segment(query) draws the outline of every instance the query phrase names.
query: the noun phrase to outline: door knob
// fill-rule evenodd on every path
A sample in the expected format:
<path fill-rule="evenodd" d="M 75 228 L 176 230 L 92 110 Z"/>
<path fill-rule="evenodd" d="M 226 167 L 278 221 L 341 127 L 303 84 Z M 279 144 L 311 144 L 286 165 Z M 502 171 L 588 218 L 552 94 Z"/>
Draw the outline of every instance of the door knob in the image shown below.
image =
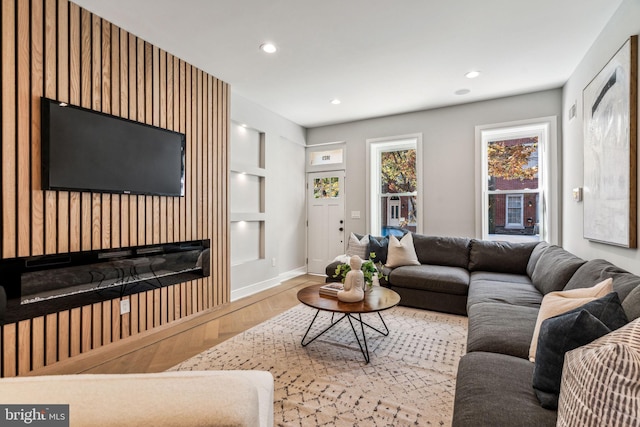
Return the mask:
<path fill-rule="evenodd" d="M 339 229 L 339 231 L 343 231 L 344 230 L 341 226 Z"/>
<path fill-rule="evenodd" d="M 342 220 L 340 220 L 340 224 L 343 224 L 345 222 Z"/>

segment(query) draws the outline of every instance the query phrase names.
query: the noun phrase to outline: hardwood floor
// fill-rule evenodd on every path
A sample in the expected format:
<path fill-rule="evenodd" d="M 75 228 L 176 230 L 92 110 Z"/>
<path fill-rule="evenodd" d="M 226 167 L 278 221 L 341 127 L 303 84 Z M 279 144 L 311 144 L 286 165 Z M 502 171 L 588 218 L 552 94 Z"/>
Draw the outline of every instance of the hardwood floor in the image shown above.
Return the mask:
<path fill-rule="evenodd" d="M 324 278 L 320 276 L 302 275 L 270 289 L 217 308 L 151 331 L 127 338 L 107 346 L 32 372 L 28 375 L 70 374 L 83 373 L 138 373 L 163 371 L 223 341 L 291 308 L 299 303 L 296 297 L 297 291 L 309 285 L 324 282 Z"/>

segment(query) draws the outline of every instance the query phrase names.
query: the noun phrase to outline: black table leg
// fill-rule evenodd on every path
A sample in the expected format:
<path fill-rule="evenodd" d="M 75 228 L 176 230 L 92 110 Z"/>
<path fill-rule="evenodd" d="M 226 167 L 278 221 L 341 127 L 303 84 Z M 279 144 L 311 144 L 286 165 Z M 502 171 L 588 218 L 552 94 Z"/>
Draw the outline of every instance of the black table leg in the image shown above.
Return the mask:
<path fill-rule="evenodd" d="M 315 315 L 301 341 L 301 345 L 305 347 L 322 335 L 328 331 L 345 318 L 347 318 L 349 322 L 357 342 L 367 364 L 370 362 L 370 357 L 368 349 L 368 345 L 366 339 L 365 326 L 379 333 L 384 336 L 388 336 L 390 332 L 380 312 L 377 313 L 384 327 L 384 332 L 377 328 L 370 325 L 362 320 L 361 313 L 357 313 L 357 317 L 349 313 L 343 314 L 338 320 L 334 321 L 334 314 L 333 312 L 330 325 L 305 343 L 307 337 L 321 310 L 317 310 Z M 352 319 L 360 324 L 362 338 L 362 342 L 358 335 Z"/>

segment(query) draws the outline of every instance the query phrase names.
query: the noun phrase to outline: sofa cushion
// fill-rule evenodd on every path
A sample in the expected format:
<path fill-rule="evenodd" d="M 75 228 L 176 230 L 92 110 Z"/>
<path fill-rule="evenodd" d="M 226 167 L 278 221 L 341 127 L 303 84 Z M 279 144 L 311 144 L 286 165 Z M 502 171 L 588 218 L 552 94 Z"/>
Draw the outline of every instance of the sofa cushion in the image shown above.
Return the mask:
<path fill-rule="evenodd" d="M 616 292 L 612 292 L 605 296 L 568 312 L 545 320 L 541 325 L 536 354 L 533 382 L 535 392 L 543 407 L 557 410 L 558 399 L 565 353 L 590 342 L 626 324 L 627 320 Z"/>
<path fill-rule="evenodd" d="M 467 352 L 481 351 L 505 354 L 526 359 L 528 356 L 531 340 L 537 317 L 538 309 L 533 307 L 519 306 L 501 303 L 483 302 L 468 307 L 468 327 Z"/>
<path fill-rule="evenodd" d="M 388 252 L 386 266 L 392 268 L 409 265 L 420 265 L 415 250 L 413 243 L 412 233 L 408 233 L 399 240 L 393 235 L 389 236 Z"/>
<path fill-rule="evenodd" d="M 348 242 L 346 253 L 346 255 L 350 257 L 355 255 L 359 257 L 364 260 L 369 259 L 369 254 L 368 250 L 369 244 L 369 239 L 368 235 L 360 237 L 357 236 L 353 233 L 351 233 Z"/>
<path fill-rule="evenodd" d="M 634 320 L 640 317 L 640 286 L 632 290 L 626 298 L 622 301 L 622 305 L 629 320 Z"/>
<path fill-rule="evenodd" d="M 543 241 L 536 245 L 531 254 L 528 262 L 526 270 L 529 277 L 533 277 L 533 272 L 538 261 L 540 257 L 546 250 L 546 249 L 550 247 L 549 243 Z"/>
<path fill-rule="evenodd" d="M 533 362 L 535 359 L 539 332 L 542 322 L 547 319 L 561 314 L 604 296 L 612 291 L 612 279 L 607 279 L 590 288 L 582 288 L 566 291 L 559 291 L 550 293 L 545 296 L 540 307 L 532 338 L 529 354 L 529 359 Z"/>
<path fill-rule="evenodd" d="M 325 268 L 325 272 L 327 276 L 326 278 L 326 282 L 339 282 L 343 279 L 339 276 L 337 277 L 333 277 L 336 275 L 336 271 L 337 267 L 341 264 L 344 264 L 340 261 L 334 261 L 326 266 Z"/>
<path fill-rule="evenodd" d="M 488 302 L 495 302 L 539 308 L 543 296 L 532 284 L 528 276 L 502 273 L 472 272 L 470 280 L 468 300 L 467 306 L 470 306 L 477 303 Z"/>
<path fill-rule="evenodd" d="M 464 355 L 459 363 L 456 386 L 452 427 L 484 426 L 534 426 L 538 427 L 555 426 L 556 420 L 556 412 L 541 407 L 531 386 L 533 364 L 524 359 L 496 353 L 476 352 Z"/>
<path fill-rule="evenodd" d="M 389 239 L 386 237 L 373 236 L 369 235 L 369 242 L 368 251 L 370 255 L 375 254 L 373 257 L 374 262 L 385 264 L 387 260 Z"/>
<path fill-rule="evenodd" d="M 487 271 L 520 274 L 526 274 L 526 269 L 531 253 L 538 242 L 518 243 L 495 241 L 487 241 L 472 239 L 468 267 L 470 271 Z"/>
<path fill-rule="evenodd" d="M 567 290 L 581 288 L 591 286 L 595 283 L 598 283 L 607 278 L 613 278 L 613 288 L 618 294 L 622 302 L 631 291 L 640 285 L 640 277 L 633 274 L 612 264 L 608 261 L 601 259 L 595 259 L 588 261 L 579 268 L 571 278 L 564 289 Z"/>
<path fill-rule="evenodd" d="M 559 246 L 551 245 L 541 254 L 539 259 L 535 266 L 531 277 L 534 285 L 542 293 L 546 295 L 550 292 L 562 290 L 576 271 L 585 261 L 577 257 Z"/>
<path fill-rule="evenodd" d="M 415 250 L 421 264 L 449 266 L 467 268 L 469 261 L 469 245 L 470 239 L 458 237 L 448 237 L 426 236 L 414 233 L 413 238 Z"/>
<path fill-rule="evenodd" d="M 418 265 L 414 266 L 406 266 L 398 267 L 392 270 L 388 277 L 388 281 L 395 287 L 399 287 L 424 290 L 459 295 L 467 295 L 468 291 L 469 278 L 469 274 L 467 270 L 459 267 L 451 267 L 435 265 Z"/>

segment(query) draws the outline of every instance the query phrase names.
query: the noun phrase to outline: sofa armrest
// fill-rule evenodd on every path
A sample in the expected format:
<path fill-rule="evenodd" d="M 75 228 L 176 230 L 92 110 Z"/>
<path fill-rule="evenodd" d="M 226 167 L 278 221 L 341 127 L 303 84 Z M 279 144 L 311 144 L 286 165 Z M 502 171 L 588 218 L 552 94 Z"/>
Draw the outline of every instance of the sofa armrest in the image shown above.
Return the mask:
<path fill-rule="evenodd" d="M 69 404 L 70 425 L 95 426 L 127 426 L 142 425 L 165 426 L 173 425 L 190 426 L 252 426 L 269 427 L 273 425 L 273 378 L 270 373 L 259 371 L 181 371 L 144 374 L 97 374 L 63 375 L 5 378 L 0 380 L 0 395 L 4 404 Z"/>

